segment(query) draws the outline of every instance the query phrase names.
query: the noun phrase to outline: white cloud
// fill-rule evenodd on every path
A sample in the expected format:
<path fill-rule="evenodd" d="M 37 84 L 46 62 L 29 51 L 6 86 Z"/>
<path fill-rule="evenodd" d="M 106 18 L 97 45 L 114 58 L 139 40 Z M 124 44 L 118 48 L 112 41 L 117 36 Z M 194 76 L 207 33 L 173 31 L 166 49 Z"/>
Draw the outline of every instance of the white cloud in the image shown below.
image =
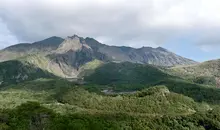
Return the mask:
<path fill-rule="evenodd" d="M 220 44 L 220 39 L 218 35 L 220 30 L 220 0 L 15 0 L 0 0 L 0 17 L 7 26 L 8 30 L 20 41 L 34 41 L 55 35 L 65 37 L 69 35 L 77 34 L 81 36 L 87 36 L 96 38 L 105 43 L 113 45 L 128 45 L 136 47 L 145 46 L 158 46 L 167 42 L 180 39 L 183 37 L 187 37 L 194 38 L 194 43 L 202 46 L 207 45 L 211 46 L 215 44 Z"/>
<path fill-rule="evenodd" d="M 0 20 L 0 29 L 1 27 L 0 34 L 0 48 L 4 48 L 11 45 L 18 43 L 18 42 L 15 36 L 13 36 L 7 28 L 7 26 L 3 23 L 1 19 Z"/>

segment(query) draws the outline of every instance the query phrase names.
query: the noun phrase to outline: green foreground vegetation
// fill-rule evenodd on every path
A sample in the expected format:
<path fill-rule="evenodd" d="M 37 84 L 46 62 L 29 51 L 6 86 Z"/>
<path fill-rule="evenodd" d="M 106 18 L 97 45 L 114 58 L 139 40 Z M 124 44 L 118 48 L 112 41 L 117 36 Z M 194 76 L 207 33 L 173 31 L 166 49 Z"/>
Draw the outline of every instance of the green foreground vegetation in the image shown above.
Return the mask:
<path fill-rule="evenodd" d="M 80 130 L 93 129 L 97 130 L 110 129 L 116 129 L 114 130 L 123 129 L 133 129 L 138 130 L 149 129 L 171 129 L 169 128 L 181 130 L 182 129 L 186 130 L 188 129 L 193 130 L 216 129 L 220 129 L 220 125 L 219 123 L 220 117 L 219 113 L 220 109 L 215 109 L 202 113 L 195 113 L 191 115 L 185 116 L 187 115 L 177 116 L 143 116 L 145 117 L 138 116 L 134 116 L 121 113 L 97 113 L 93 114 L 87 113 L 80 113 L 61 115 L 63 114 L 55 113 L 53 110 L 46 108 L 35 102 L 28 102 L 21 105 L 12 110 L 5 110 L 1 112 L 1 118 L 0 129 L 4 130 L 10 129 L 15 130 L 38 129 L 64 130 L 71 130 L 76 129 Z"/>
<path fill-rule="evenodd" d="M 180 90 L 182 89 L 180 85 L 174 89 L 169 89 L 173 87 L 168 87 L 164 85 L 149 87 L 130 94 L 117 94 L 117 93 L 106 95 L 100 92 L 100 90 L 94 88 L 94 85 L 78 85 L 64 80 L 42 79 L 11 85 L 1 88 L 0 95 L 1 112 L 0 112 L 0 130 L 62 130 L 67 129 L 68 130 L 78 129 L 78 130 L 88 129 L 115 129 L 115 130 L 126 129 L 137 129 L 137 130 L 148 129 L 191 129 L 197 130 L 200 129 L 220 129 L 220 108 L 217 103 L 220 101 L 220 98 L 217 95 L 220 95 L 220 91 L 213 91 L 206 91 L 206 94 L 203 95 L 210 95 L 205 98 L 195 97 L 194 93 L 191 93 L 190 89 L 194 88 L 195 86 L 191 86 L 192 88 L 189 88 L 190 86 L 189 84 L 185 89 L 185 91 Z M 199 93 L 202 88 L 211 90 L 202 86 L 198 86 L 200 89 L 192 90 Z M 110 86 L 98 85 L 101 89 L 109 88 Z M 179 82 L 175 81 L 172 84 L 181 85 Z M 216 92 L 216 95 L 212 95 L 213 91 Z M 174 92 L 175 89 L 180 89 Z"/>

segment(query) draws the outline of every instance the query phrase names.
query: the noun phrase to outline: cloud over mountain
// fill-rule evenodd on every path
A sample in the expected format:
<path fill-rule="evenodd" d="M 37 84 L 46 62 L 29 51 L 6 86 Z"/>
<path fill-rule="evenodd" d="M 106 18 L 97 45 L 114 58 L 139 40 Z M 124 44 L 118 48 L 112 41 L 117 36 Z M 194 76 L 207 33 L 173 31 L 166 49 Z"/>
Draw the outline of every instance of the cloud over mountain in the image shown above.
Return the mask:
<path fill-rule="evenodd" d="M 127 45 L 135 47 L 148 46 L 159 46 L 162 44 L 183 39 L 190 39 L 191 44 L 197 44 L 202 47 L 207 46 L 213 49 L 213 45 L 220 45 L 220 39 L 218 35 L 220 31 L 220 0 L 147 0 L 73 0 L 36 0 L 2 0 L 0 3 L 0 23 L 6 25 L 9 32 L 8 34 L 16 37 L 18 41 L 34 41 L 56 35 L 65 37 L 74 33 L 83 36 L 90 36 L 102 41 L 106 44 L 123 45 Z M 5 42 L 1 42 L 2 45 Z M 1 32 L 0 37 L 3 32 Z"/>

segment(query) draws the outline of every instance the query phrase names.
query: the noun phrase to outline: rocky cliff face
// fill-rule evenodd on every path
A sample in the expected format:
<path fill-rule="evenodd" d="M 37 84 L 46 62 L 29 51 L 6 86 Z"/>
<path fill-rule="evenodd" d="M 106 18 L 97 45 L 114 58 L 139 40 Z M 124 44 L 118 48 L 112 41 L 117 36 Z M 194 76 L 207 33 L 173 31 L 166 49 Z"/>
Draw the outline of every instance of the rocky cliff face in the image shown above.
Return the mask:
<path fill-rule="evenodd" d="M 84 40 L 76 35 L 75 35 L 71 37 L 67 37 L 59 46 L 55 52 L 58 53 L 65 53 L 69 51 L 71 51 L 75 52 L 81 50 L 82 50 L 83 47 L 85 47 L 89 49 L 91 48 L 89 46 L 85 44 Z"/>
<path fill-rule="evenodd" d="M 91 48 L 85 41 L 83 38 L 79 37 L 76 35 L 75 35 L 71 37 L 67 37 L 52 54 L 48 55 L 47 55 L 53 64 L 58 64 L 60 68 L 64 73 L 66 76 L 70 78 L 77 77 L 77 76 L 80 72 L 80 68 L 87 63 L 91 62 L 94 60 L 99 60 L 101 61 L 105 59 L 105 57 L 103 54 L 99 53 Z"/>

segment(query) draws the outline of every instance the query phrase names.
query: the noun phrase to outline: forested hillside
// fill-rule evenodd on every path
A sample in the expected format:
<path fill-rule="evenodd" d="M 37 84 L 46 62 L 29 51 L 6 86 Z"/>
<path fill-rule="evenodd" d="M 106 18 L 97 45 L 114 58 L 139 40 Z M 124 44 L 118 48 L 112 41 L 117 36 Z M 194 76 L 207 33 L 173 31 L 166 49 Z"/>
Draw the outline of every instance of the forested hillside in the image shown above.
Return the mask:
<path fill-rule="evenodd" d="M 80 85 L 80 86 L 70 82 L 66 82 L 65 80 L 54 80 L 42 79 L 40 80 L 30 81 L 2 88 L 0 94 L 3 100 L 1 100 L 1 108 L 2 108 L 0 116 L 1 120 L 0 127 L 2 129 L 24 129 L 24 130 L 32 128 L 37 129 L 58 129 L 56 130 L 65 129 L 168 129 L 171 127 L 177 129 L 206 129 L 210 128 L 215 129 L 219 129 L 219 106 L 208 104 L 204 102 L 196 102 L 192 98 L 172 92 L 165 86 L 157 86 L 142 90 L 132 94 L 122 94 L 104 95 L 88 91 L 88 86 Z"/>

